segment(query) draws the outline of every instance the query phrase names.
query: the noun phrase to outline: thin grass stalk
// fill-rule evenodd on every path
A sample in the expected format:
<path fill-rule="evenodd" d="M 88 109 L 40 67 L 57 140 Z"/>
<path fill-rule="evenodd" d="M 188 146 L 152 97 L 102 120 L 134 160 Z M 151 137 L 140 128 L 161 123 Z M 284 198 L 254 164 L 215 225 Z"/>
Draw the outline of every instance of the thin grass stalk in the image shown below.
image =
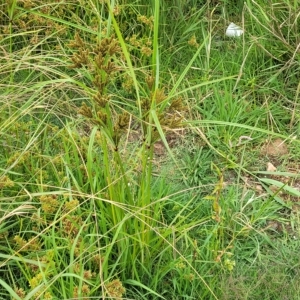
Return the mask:
<path fill-rule="evenodd" d="M 154 24 L 153 41 L 153 45 L 152 64 L 152 72 L 155 78 L 155 84 L 154 88 L 157 89 L 159 85 L 160 79 L 159 81 L 160 75 L 160 68 L 159 70 L 160 65 L 159 58 L 160 58 L 159 53 L 159 35 L 160 15 L 160 5 L 159 0 L 154 0 Z"/>

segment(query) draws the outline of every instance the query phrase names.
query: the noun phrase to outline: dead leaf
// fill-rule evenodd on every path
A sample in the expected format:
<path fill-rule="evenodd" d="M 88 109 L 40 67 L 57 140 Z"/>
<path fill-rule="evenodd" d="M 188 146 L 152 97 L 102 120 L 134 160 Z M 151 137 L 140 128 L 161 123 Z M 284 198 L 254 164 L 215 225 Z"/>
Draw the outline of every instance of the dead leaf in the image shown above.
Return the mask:
<path fill-rule="evenodd" d="M 267 171 L 270 172 L 275 172 L 277 169 L 272 163 L 268 162 L 267 165 Z"/>
<path fill-rule="evenodd" d="M 257 192 L 262 192 L 263 191 L 263 187 L 261 185 L 257 184 L 255 187 L 255 188 Z"/>

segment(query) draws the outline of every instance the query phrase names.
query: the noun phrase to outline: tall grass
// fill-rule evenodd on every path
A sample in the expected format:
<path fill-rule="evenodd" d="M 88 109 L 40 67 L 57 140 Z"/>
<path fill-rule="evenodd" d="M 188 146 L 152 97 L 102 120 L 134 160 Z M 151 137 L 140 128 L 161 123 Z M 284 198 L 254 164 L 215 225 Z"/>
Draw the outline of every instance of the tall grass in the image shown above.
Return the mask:
<path fill-rule="evenodd" d="M 136 1 L 99 1 L 87 0 L 65 3 L 36 1 L 12 1 L 2 4 L 0 48 L 1 54 L 0 77 L 1 96 L 0 115 L 2 144 L 0 151 L 1 166 L 0 171 L 0 294 L 3 299 L 231 299 L 252 299 L 274 293 L 271 286 L 260 292 L 251 292 L 247 281 L 240 281 L 241 294 L 231 293 L 233 287 L 230 283 L 244 275 L 243 268 L 249 267 L 252 278 L 263 281 L 255 272 L 264 269 L 280 248 L 280 262 L 285 253 L 294 253 L 294 249 L 281 248 L 268 230 L 270 219 L 293 225 L 293 235 L 298 227 L 296 209 L 292 220 L 287 211 L 292 205 L 278 193 L 271 193 L 274 180 L 263 178 L 262 170 L 253 166 L 260 158 L 258 148 L 264 139 L 276 136 L 290 142 L 297 158 L 298 142 L 293 139 L 298 123 L 298 103 L 299 85 L 294 77 L 299 67 L 296 3 L 286 2 L 265 12 L 265 3 L 251 1 L 233 8 L 229 2 L 201 5 L 196 1 Z M 230 17 L 246 29 L 243 39 L 236 40 L 224 38 L 224 27 Z M 298 196 L 299 192 L 289 184 L 275 177 L 279 190 Z M 179 141 L 178 149 L 171 147 L 170 137 L 179 131 L 184 133 L 184 141 Z M 294 294 L 298 293 L 297 280 L 288 272 L 281 282 L 292 281 Z M 163 164 L 159 162 L 155 150 L 158 144 L 165 148 Z M 287 175 L 291 181 L 298 178 L 288 170 L 271 175 Z M 299 263 L 296 259 L 285 261 L 287 268 Z M 258 192 L 254 187 L 259 184 L 266 189 L 266 193 Z M 284 269 L 274 265 L 279 274 Z M 290 241 L 288 233 L 282 239 Z M 297 239 L 290 243 L 296 248 Z"/>

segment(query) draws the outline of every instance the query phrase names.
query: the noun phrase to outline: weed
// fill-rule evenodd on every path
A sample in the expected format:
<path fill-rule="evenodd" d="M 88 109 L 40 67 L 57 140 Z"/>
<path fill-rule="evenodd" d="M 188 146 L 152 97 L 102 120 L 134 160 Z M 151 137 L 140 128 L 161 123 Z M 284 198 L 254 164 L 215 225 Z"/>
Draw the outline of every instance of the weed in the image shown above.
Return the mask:
<path fill-rule="evenodd" d="M 299 232 L 297 159 L 299 155 L 299 143 L 296 137 L 299 130 L 299 38 L 298 33 L 299 5 L 294 1 L 284 1 L 280 4 L 261 1 L 151 1 L 101 1 L 87 0 L 63 2 L 33 0 L 29 1 L 8 1 L 0 5 L 0 136 L 0 294 L 3 299 L 109 299 L 299 299 L 297 251 Z M 239 38 L 225 38 L 226 25 L 233 21 L 243 28 L 244 34 Z M 180 132 L 180 139 L 170 144 L 171 137 Z M 158 147 L 162 149 L 159 160 L 154 152 Z"/>

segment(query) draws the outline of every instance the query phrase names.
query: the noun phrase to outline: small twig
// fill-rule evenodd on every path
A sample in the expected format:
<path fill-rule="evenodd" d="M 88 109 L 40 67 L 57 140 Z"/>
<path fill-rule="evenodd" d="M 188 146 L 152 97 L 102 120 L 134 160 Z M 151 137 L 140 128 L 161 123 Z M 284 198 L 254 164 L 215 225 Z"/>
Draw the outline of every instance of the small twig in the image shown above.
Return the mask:
<path fill-rule="evenodd" d="M 242 144 L 242 140 L 254 140 L 250 137 L 248 136 L 240 136 L 238 140 L 238 143 L 234 146 L 236 147 L 240 146 Z M 230 140 L 229 143 L 230 148 L 234 147 L 233 146 Z"/>

